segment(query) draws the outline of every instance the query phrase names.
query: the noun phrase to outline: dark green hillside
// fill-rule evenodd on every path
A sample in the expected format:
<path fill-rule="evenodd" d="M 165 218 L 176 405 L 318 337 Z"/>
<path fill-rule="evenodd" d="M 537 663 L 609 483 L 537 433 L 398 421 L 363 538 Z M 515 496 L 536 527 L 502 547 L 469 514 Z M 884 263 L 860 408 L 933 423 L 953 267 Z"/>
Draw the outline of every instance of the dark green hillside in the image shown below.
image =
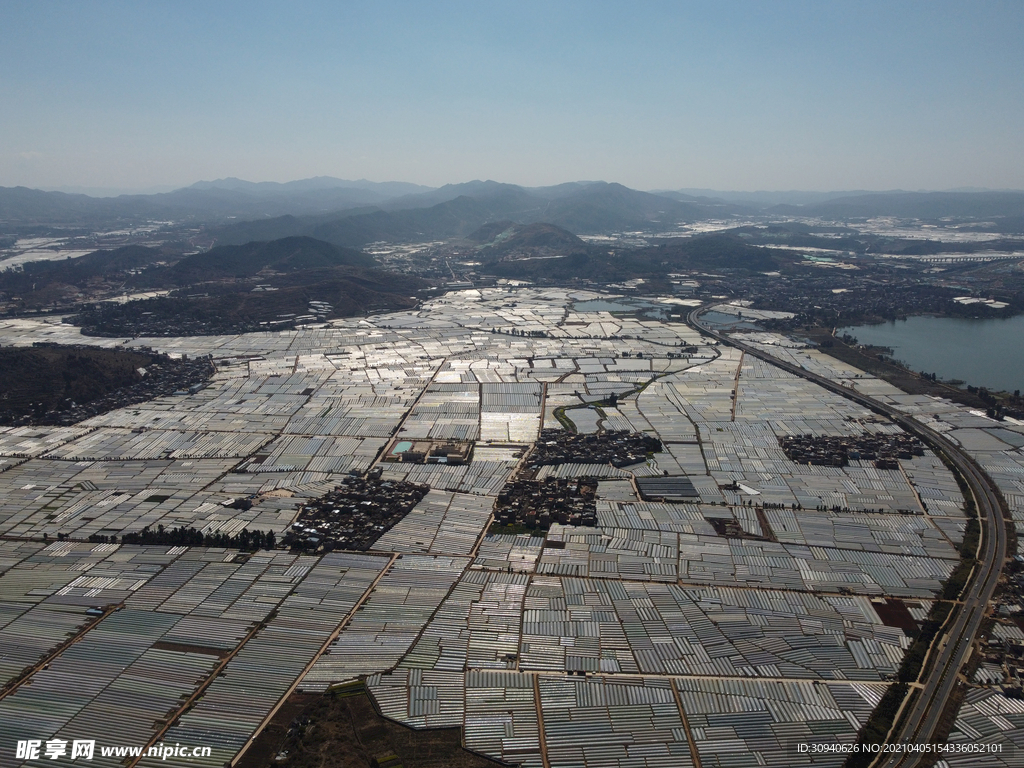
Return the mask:
<path fill-rule="evenodd" d="M 620 184 L 594 183 L 569 196 L 554 200 L 544 212 L 543 219 L 575 233 L 599 233 L 670 226 L 681 221 L 694 221 L 707 213 L 701 206 L 630 189 Z"/>
<path fill-rule="evenodd" d="M 284 273 L 343 266 L 372 267 L 376 264 L 371 256 L 308 237 L 289 237 L 271 242 L 252 242 L 239 246 L 218 246 L 207 252 L 190 255 L 165 270 L 155 270 L 147 276 L 147 282 L 154 287 L 192 284 L 220 279 L 253 277 L 265 270 Z"/>
<path fill-rule="evenodd" d="M 359 247 L 374 241 L 419 241 L 464 236 L 488 221 L 510 218 L 510 213 L 524 214 L 538 214 L 544 202 L 518 188 L 505 185 L 492 194 L 481 198 L 463 196 L 428 207 L 388 211 L 380 210 L 355 214 L 344 213 L 334 217 L 303 218 L 285 217 L 252 222 L 241 222 L 215 230 L 219 242 L 229 244 L 243 243 L 255 239 L 275 238 L 303 234 L 345 247 Z"/>
<path fill-rule="evenodd" d="M 30 402 L 40 404 L 43 411 L 54 403 L 67 398 L 79 403 L 88 402 L 121 387 L 132 383 L 140 377 L 136 370 L 148 366 L 151 361 L 149 355 L 100 349 L 47 347 L 29 348 L 0 347 L 0 400 L 4 411 L 11 410 L 20 414 Z"/>
<path fill-rule="evenodd" d="M 977 227 L 977 231 L 993 231 L 1008 234 L 1024 234 L 1024 215 L 1008 216 L 995 219 L 993 224 L 985 223 Z M 964 229 L 969 229 L 965 226 Z"/>
<path fill-rule="evenodd" d="M 382 203 L 380 207 L 385 210 L 393 211 L 416 208 L 426 208 L 462 197 L 468 197 L 480 200 L 500 197 L 510 194 L 520 194 L 524 192 L 524 188 L 514 185 L 490 180 L 486 181 L 477 180 L 463 183 L 448 184 L 436 189 L 425 192 L 403 196 Z M 527 190 L 532 193 L 537 190 Z"/>
<path fill-rule="evenodd" d="M 188 293 L 199 289 L 190 288 L 169 296 L 120 304 L 93 304 L 78 315 L 74 321 L 87 335 L 108 336 L 167 336 L 241 333 L 290 327 L 292 323 L 283 315 L 300 316 L 310 314 L 309 301 L 328 302 L 334 309 L 326 316 L 334 318 L 410 308 L 418 302 L 413 297 L 428 285 L 423 281 L 411 276 L 355 267 L 336 267 L 331 269 L 305 270 L 276 276 L 265 281 L 274 290 L 254 290 L 252 282 L 209 284 L 202 287 L 203 295 Z"/>
<path fill-rule="evenodd" d="M 654 264 L 660 263 L 673 268 L 706 269 L 727 269 L 753 271 L 768 271 L 793 260 L 793 254 L 785 251 L 771 250 L 751 245 L 732 235 L 715 233 L 710 235 L 674 240 L 639 251 L 638 255 Z"/>
<path fill-rule="evenodd" d="M 170 260 L 178 256 L 160 249 L 137 246 L 128 246 L 114 250 L 102 250 L 76 258 L 59 261 L 26 262 L 21 270 L 0 270 L 0 299 L 17 299 L 14 306 L 21 310 L 73 305 L 80 300 L 79 296 L 89 292 L 108 293 L 119 292 L 136 278 L 137 273 L 159 262 Z"/>
<path fill-rule="evenodd" d="M 714 234 L 705 236 L 674 240 L 656 246 L 610 255 L 606 250 L 592 247 L 561 257 L 542 257 L 518 259 L 500 258 L 487 262 L 483 269 L 490 274 L 521 279 L 567 281 L 581 278 L 598 282 L 615 282 L 638 278 L 660 278 L 671 272 L 691 270 L 733 270 L 749 272 L 771 271 L 793 261 L 794 257 L 791 252 L 779 249 L 767 249 L 750 245 L 735 235 Z"/>
<path fill-rule="evenodd" d="M 180 254 L 142 246 L 130 246 L 111 251 L 98 251 L 72 260 L 28 262 L 21 271 L 9 270 L 0 272 L 0 297 L 19 298 L 15 305 L 20 310 L 59 307 L 70 308 L 83 301 L 128 292 L 171 289 L 226 280 L 264 279 L 259 275 L 300 273 L 305 271 L 343 267 L 372 268 L 377 264 L 371 256 L 308 237 L 292 237 L 270 242 L 252 242 L 239 246 L 221 246 L 182 258 Z"/>
<path fill-rule="evenodd" d="M 69 424 L 102 412 L 173 392 L 203 381 L 213 372 L 207 360 L 173 360 L 165 355 L 146 351 L 113 350 L 79 346 L 38 345 L 31 347 L 0 347 L 0 425 L 23 424 Z"/>
<path fill-rule="evenodd" d="M 505 219 L 487 223 L 465 237 L 467 240 L 482 245 L 493 243 L 496 238 L 515 226 L 515 222 Z"/>
<path fill-rule="evenodd" d="M 159 249 L 133 245 L 109 251 L 101 250 L 76 258 L 59 261 L 42 261 L 25 263 L 22 270 L 10 270 L 0 271 L 0 290 L 11 291 L 31 290 L 33 283 L 39 288 L 40 283 L 56 282 L 69 285 L 83 286 L 91 280 L 117 275 L 126 280 L 130 271 L 142 269 L 168 257 Z"/>
<path fill-rule="evenodd" d="M 318 222 L 329 218 L 288 215 L 233 223 L 214 229 L 217 243 L 225 245 L 239 245 L 253 241 L 263 242 L 296 236 L 304 236 L 309 235 Z M 328 220 L 334 220 L 338 216 L 331 216 Z"/>
<path fill-rule="evenodd" d="M 322 224 L 313 229 L 312 234 L 324 240 L 345 245 L 356 246 L 379 240 L 398 241 L 418 241 L 463 236 L 475 230 L 483 223 L 499 218 L 511 218 L 514 214 L 527 215 L 540 209 L 540 201 L 519 188 L 504 185 L 492 194 L 481 197 L 462 196 L 430 207 L 401 210 L 390 212 L 380 211 Z"/>
<path fill-rule="evenodd" d="M 325 315 L 324 308 L 310 309 L 310 301 L 326 302 L 333 308 L 325 314 L 331 318 L 413 307 L 427 284 L 418 278 L 374 269 L 376 261 L 366 254 L 307 237 L 292 237 L 270 242 L 252 242 L 239 246 L 221 246 L 182 258 L 154 249 L 135 247 L 93 253 L 73 260 L 27 264 L 24 272 L 8 271 L 0 274 L 0 298 L 7 297 L 14 311 L 41 307 L 80 310 L 74 321 L 87 334 L 106 336 L 162 336 L 237 333 L 289 327 L 286 316 Z M 118 304 L 104 302 L 108 297 L 126 292 L 161 291 L 173 291 L 170 296 Z"/>
<path fill-rule="evenodd" d="M 525 225 L 517 225 L 510 222 L 503 222 L 497 226 L 485 225 L 467 238 L 474 241 L 485 243 L 480 254 L 487 259 L 490 255 L 517 250 L 547 249 L 561 252 L 578 251 L 587 247 L 585 242 L 570 232 L 557 226 L 546 223 L 537 223 Z M 489 235 L 489 239 L 482 239 Z"/>

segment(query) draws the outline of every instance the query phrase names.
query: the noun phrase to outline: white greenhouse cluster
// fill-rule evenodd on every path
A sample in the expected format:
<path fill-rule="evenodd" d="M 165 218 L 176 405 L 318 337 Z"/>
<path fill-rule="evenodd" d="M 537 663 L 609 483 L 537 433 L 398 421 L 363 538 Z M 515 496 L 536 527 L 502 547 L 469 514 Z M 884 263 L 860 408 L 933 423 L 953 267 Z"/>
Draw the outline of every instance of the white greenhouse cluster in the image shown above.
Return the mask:
<path fill-rule="evenodd" d="M 674 322 L 576 310 L 575 304 L 603 296 L 587 290 L 495 287 L 450 292 L 407 312 L 336 321 L 294 331 L 194 338 L 92 338 L 55 318 L 0 320 L 0 344 L 59 342 L 213 357 L 216 373 L 207 387 L 101 414 L 71 427 L 0 428 L 0 685 L 49 660 L 0 700 L 0 736 L 13 741 L 29 733 L 145 745 L 170 716 L 162 741 L 211 745 L 212 755 L 191 763 L 219 768 L 244 750 L 286 696 L 362 679 L 384 715 L 414 728 L 459 726 L 466 748 L 525 767 L 811 765 L 795 745 L 817 741 L 851 744 L 891 682 L 912 639 L 890 619 L 895 609 L 921 622 L 958 560 L 967 520 L 957 480 L 930 449 L 887 470 L 857 459 L 842 467 L 796 464 L 785 456 L 778 439 L 790 435 L 839 436 L 900 430 L 860 405 Z M 376 469 L 383 479 L 430 485 L 424 498 L 365 552 L 291 552 L 90 543 L 161 526 L 229 534 L 272 530 L 280 543 L 304 503 L 322 496 L 349 476 Z M 624 469 L 581 461 L 543 467 L 537 477 L 597 477 L 597 526 L 552 525 L 548 531 L 488 533 L 496 498 L 545 429 L 562 429 L 562 411 L 579 427 L 648 433 L 664 450 Z M 745 342 L 884 401 L 953 439 L 976 457 L 1000 487 L 1024 535 L 1024 425 L 996 421 L 945 400 L 910 394 L 817 352 L 764 332 Z M 950 739 L 1024 743 L 1024 706 L 992 690 L 970 692 Z M 472 456 L 462 464 L 381 461 L 395 439 L 472 441 Z M 678 503 L 642 500 L 635 479 L 667 475 L 688 477 L 699 496 Z M 1024 643 L 1024 632 L 1004 621 L 993 637 Z M 818 754 L 812 764 L 840 766 L 844 756 Z M 988 765 L 1015 765 L 1005 753 L 985 755 Z M 12 754 L 0 755 L 0 766 L 18 765 Z"/>

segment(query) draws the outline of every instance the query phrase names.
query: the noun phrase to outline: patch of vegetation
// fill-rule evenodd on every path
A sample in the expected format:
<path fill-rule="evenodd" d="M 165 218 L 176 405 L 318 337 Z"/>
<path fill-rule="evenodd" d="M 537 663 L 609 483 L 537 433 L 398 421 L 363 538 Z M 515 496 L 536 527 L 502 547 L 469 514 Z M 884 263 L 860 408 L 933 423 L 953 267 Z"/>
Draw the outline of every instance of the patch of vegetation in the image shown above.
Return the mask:
<path fill-rule="evenodd" d="M 486 262 L 482 269 L 491 274 L 513 278 L 570 282 L 585 277 L 588 281 L 600 283 L 617 282 L 634 279 L 661 279 L 668 273 L 699 269 L 730 270 L 757 272 L 777 269 L 783 264 L 789 264 L 799 257 L 791 252 L 780 249 L 769 249 L 751 245 L 737 236 L 718 233 L 683 239 L 670 240 L 658 245 L 611 255 L 605 248 L 592 247 L 557 258 L 538 258 L 523 260 L 498 259 Z"/>
<path fill-rule="evenodd" d="M 976 561 L 973 559 L 962 559 L 954 569 L 950 576 L 944 583 L 941 593 L 942 600 L 956 600 L 962 592 L 970 576 L 973 567 Z"/>
<path fill-rule="evenodd" d="M 897 679 L 904 683 L 914 683 L 918 678 L 929 648 L 952 609 L 952 603 L 938 600 L 933 606 L 927 618 L 922 624 L 910 648 L 906 653 L 897 674 Z"/>
<path fill-rule="evenodd" d="M 16 311 L 35 310 L 64 306 L 72 306 L 84 295 L 91 293 L 120 293 L 128 281 L 159 262 L 176 258 L 175 254 L 166 250 L 141 246 L 128 246 L 113 250 L 101 250 L 75 258 L 25 263 L 20 270 L 8 269 L 0 271 L 0 297 L 9 297 Z"/>
<path fill-rule="evenodd" d="M 372 268 L 377 265 L 372 256 L 307 237 L 293 237 L 269 242 L 251 242 L 244 245 L 216 247 L 208 251 L 181 256 L 180 252 L 134 245 L 112 250 L 101 250 L 76 258 L 25 263 L 21 269 L 0 271 L 0 291 L 22 294 L 27 302 L 34 293 L 45 291 L 48 285 L 71 286 L 83 290 L 100 280 L 117 280 L 124 288 L 132 290 L 161 290 L 216 280 L 253 277 L 262 272 L 286 273 L 343 266 Z"/>
<path fill-rule="evenodd" d="M 263 273 L 291 273 L 340 267 L 372 268 L 377 265 L 373 257 L 358 251 L 341 247 L 309 237 L 290 237 L 266 242 L 250 242 L 243 245 L 218 246 L 206 252 L 192 254 L 181 259 L 171 266 L 150 270 L 133 281 L 134 285 L 144 288 L 165 288 L 233 278 L 251 278 Z"/>
<path fill-rule="evenodd" d="M 144 349 L 130 351 L 36 343 L 33 347 L 0 347 L 0 425 L 66 425 L 111 410 L 200 385 L 213 375 L 213 366 L 207 358 L 177 359 Z"/>
<path fill-rule="evenodd" d="M 89 335 L 114 336 L 150 335 L 155 336 L 235 333 L 267 329 L 259 324 L 281 320 L 280 315 L 300 316 L 310 313 L 310 300 L 332 305 L 326 317 L 340 317 L 412 307 L 417 301 L 411 297 L 428 286 L 418 278 L 380 271 L 373 256 L 308 237 L 287 237 L 280 240 L 214 247 L 209 251 L 182 256 L 180 248 L 131 246 L 111 251 L 98 251 L 72 260 L 29 262 L 20 270 L 0 271 L 0 304 L 10 313 L 81 310 L 75 322 Z M 113 296 L 149 291 L 169 291 L 171 296 L 119 304 L 93 303 Z M 274 329 L 292 326 L 282 321 Z"/>
<path fill-rule="evenodd" d="M 867 722 L 861 729 L 858 735 L 857 745 L 869 745 L 882 744 L 891 728 L 897 713 L 909 689 L 907 684 L 902 682 L 891 685 L 883 696 Z M 850 755 L 844 763 L 844 768 L 866 768 L 872 763 L 876 756 L 874 752 L 863 750 Z"/>
<path fill-rule="evenodd" d="M 268 277 L 258 284 L 250 281 L 209 284 L 177 292 L 169 296 L 117 304 L 107 303 L 89 305 L 72 320 L 88 336 L 166 336 L 230 334 L 293 328 L 298 317 L 310 323 L 310 301 L 324 302 L 332 307 L 323 316 L 327 319 L 412 308 L 418 302 L 413 296 L 426 286 L 425 282 L 415 277 L 355 267 L 338 267 L 329 269 L 308 270 Z"/>
<path fill-rule="evenodd" d="M 512 535 L 529 534 L 533 536 L 544 534 L 542 532 L 538 532 L 536 528 L 521 524 L 515 523 L 502 524 L 495 520 L 493 520 L 487 531 L 487 535 Z"/>
<path fill-rule="evenodd" d="M 972 560 L 976 557 L 981 533 L 980 524 L 977 517 L 972 517 L 968 520 L 964 535 L 964 538 L 959 550 L 963 558 Z"/>
<path fill-rule="evenodd" d="M 246 528 L 234 535 L 223 533 L 205 533 L 192 527 L 186 528 L 182 526 L 167 530 L 163 525 L 158 525 L 156 530 L 145 528 L 141 531 L 124 534 L 119 541 L 123 544 L 228 548 L 250 552 L 277 548 L 276 536 L 273 531 L 250 531 Z M 94 534 L 89 537 L 89 541 L 95 543 L 116 543 L 116 537 L 109 537 L 99 534 Z"/>
<path fill-rule="evenodd" d="M 500 223 L 501 229 L 489 223 L 466 238 L 484 244 L 479 253 L 485 258 L 492 258 L 500 254 L 535 251 L 557 253 L 587 250 L 585 242 L 570 232 L 554 225 L 545 223 L 518 225 L 508 221 Z"/>
<path fill-rule="evenodd" d="M 576 434 L 576 426 L 566 414 L 566 407 L 562 406 L 554 409 L 553 414 L 555 418 L 562 426 L 566 430 L 571 433 Z"/>
<path fill-rule="evenodd" d="M 272 721 L 238 763 L 239 768 L 266 768 L 271 765 L 286 768 L 491 768 L 501 764 L 465 750 L 459 728 L 415 730 L 386 719 L 377 712 L 362 682 L 336 688 L 321 696 L 314 697 L 304 694 L 291 697 L 280 711 L 283 716 Z"/>

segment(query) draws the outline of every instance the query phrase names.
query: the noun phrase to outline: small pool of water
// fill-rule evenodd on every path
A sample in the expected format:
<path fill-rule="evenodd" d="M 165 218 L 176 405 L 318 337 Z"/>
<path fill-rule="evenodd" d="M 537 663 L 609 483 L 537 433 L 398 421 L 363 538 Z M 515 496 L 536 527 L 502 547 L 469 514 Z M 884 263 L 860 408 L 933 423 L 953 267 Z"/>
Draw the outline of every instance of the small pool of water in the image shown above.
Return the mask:
<path fill-rule="evenodd" d="M 577 302 L 573 305 L 575 310 L 582 313 L 591 312 L 632 312 L 639 309 L 656 307 L 655 305 L 644 301 L 632 299 L 619 299 L 613 300 L 598 299 L 586 301 Z"/>
<path fill-rule="evenodd" d="M 701 320 L 707 323 L 717 330 L 725 329 L 730 330 L 762 330 L 755 322 L 738 318 L 736 315 L 714 311 L 710 311 L 701 315 Z"/>
<path fill-rule="evenodd" d="M 669 307 L 663 304 L 655 303 L 641 299 L 622 298 L 620 299 L 599 299 L 577 302 L 572 306 L 575 311 L 581 313 L 599 312 L 620 313 L 632 313 L 643 312 L 648 315 L 663 317 L 667 316 Z"/>
<path fill-rule="evenodd" d="M 398 455 L 410 450 L 412 447 L 412 442 L 406 441 L 398 442 L 392 452 L 392 455 Z"/>
<path fill-rule="evenodd" d="M 566 416 L 572 421 L 576 428 L 578 433 L 585 434 L 591 434 L 597 432 L 600 417 L 596 410 L 592 408 L 578 408 L 565 411 Z"/>

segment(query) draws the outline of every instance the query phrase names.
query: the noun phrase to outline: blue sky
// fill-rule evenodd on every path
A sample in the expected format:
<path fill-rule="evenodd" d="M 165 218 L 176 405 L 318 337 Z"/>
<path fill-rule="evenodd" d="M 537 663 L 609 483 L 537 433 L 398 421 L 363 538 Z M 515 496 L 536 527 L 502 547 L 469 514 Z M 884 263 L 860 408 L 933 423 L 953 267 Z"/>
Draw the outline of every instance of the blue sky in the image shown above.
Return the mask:
<path fill-rule="evenodd" d="M 284 181 L 318 175 L 441 184 L 483 177 L 531 186 L 584 179 L 615 180 L 636 188 L 797 189 L 941 189 L 959 187 L 1024 188 L 1024 2 L 639 2 L 295 2 L 61 2 L 5 0 L 0 6 L 0 186 L 149 188 L 223 177 Z"/>

